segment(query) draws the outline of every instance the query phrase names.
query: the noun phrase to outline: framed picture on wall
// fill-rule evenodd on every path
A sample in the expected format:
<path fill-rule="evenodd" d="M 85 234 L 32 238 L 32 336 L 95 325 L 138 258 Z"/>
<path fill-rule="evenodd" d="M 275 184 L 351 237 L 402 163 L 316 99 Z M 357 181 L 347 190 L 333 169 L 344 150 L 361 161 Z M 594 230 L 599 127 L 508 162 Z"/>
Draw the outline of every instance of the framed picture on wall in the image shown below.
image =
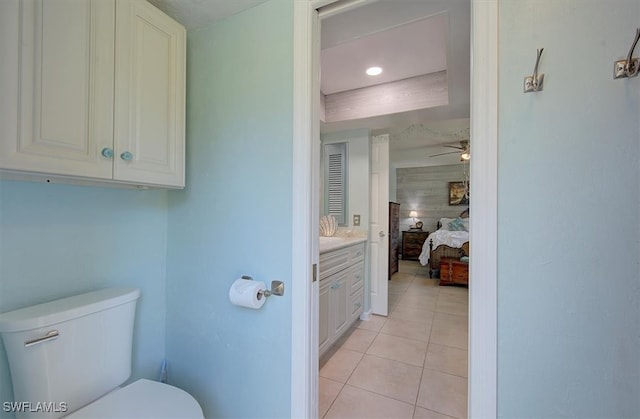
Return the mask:
<path fill-rule="evenodd" d="M 462 182 L 449 182 L 449 205 L 469 205 L 468 183 Z"/>

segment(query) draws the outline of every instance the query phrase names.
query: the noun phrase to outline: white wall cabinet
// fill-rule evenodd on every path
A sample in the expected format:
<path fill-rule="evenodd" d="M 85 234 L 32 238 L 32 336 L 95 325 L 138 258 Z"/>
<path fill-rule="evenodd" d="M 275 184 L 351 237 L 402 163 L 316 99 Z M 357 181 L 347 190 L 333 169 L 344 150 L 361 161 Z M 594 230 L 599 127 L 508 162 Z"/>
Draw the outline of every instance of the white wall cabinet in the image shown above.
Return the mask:
<path fill-rule="evenodd" d="M 364 243 L 360 243 L 350 246 L 320 254 L 319 315 L 319 350 L 320 356 L 341 336 L 362 313 L 364 300 L 363 288 L 364 284 Z"/>
<path fill-rule="evenodd" d="M 0 25 L 4 28 L 0 48 L 2 58 L 0 84 L 3 94 L 0 100 L 0 169 L 6 172 L 60 176 L 59 180 L 83 180 L 184 188 L 185 60 L 186 31 L 183 27 L 144 0 L 3 0 L 0 4 Z"/>

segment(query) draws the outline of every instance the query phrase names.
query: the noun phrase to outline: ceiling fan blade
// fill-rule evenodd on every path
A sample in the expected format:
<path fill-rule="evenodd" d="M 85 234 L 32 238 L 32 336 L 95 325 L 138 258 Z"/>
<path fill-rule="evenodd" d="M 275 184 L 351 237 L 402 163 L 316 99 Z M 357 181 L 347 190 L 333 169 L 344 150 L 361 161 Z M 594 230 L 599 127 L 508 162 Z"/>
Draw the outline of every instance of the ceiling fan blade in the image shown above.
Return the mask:
<path fill-rule="evenodd" d="M 459 150 L 464 150 L 464 148 L 456 146 L 447 145 L 443 145 L 443 147 L 452 148 Z"/>
<path fill-rule="evenodd" d="M 458 154 L 457 150 L 456 152 L 451 152 L 441 153 L 433 155 L 428 156 L 430 157 L 434 157 L 443 155 L 454 154 Z"/>

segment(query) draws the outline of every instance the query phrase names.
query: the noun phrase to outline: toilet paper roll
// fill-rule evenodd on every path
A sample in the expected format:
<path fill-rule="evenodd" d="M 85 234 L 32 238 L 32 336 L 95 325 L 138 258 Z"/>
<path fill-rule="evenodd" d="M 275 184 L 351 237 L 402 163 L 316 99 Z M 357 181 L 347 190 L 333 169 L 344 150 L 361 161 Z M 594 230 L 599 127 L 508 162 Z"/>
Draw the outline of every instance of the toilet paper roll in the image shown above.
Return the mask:
<path fill-rule="evenodd" d="M 229 296 L 231 303 L 238 306 L 256 309 L 260 309 L 265 302 L 266 297 L 258 292 L 267 289 L 265 283 L 261 281 L 250 280 L 241 278 L 234 281 L 229 291 Z"/>

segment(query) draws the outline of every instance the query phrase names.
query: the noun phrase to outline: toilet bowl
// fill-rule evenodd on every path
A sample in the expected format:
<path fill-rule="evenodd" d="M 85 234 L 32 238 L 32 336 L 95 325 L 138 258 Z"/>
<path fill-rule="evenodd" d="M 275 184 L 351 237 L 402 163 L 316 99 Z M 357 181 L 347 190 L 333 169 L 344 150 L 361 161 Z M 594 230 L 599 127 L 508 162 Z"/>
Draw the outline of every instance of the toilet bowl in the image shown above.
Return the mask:
<path fill-rule="evenodd" d="M 81 418 L 203 418 L 203 413 L 197 401 L 185 391 L 167 384 L 141 379 L 119 388 L 130 377 L 133 330 L 136 303 L 141 291 L 134 288 L 110 288 L 79 295 L 0 314 L 0 330 L 10 367 L 15 402 L 22 403 L 15 413 L 18 418 L 54 419 L 62 417 Z M 33 410 L 33 406 L 45 407 Z"/>

